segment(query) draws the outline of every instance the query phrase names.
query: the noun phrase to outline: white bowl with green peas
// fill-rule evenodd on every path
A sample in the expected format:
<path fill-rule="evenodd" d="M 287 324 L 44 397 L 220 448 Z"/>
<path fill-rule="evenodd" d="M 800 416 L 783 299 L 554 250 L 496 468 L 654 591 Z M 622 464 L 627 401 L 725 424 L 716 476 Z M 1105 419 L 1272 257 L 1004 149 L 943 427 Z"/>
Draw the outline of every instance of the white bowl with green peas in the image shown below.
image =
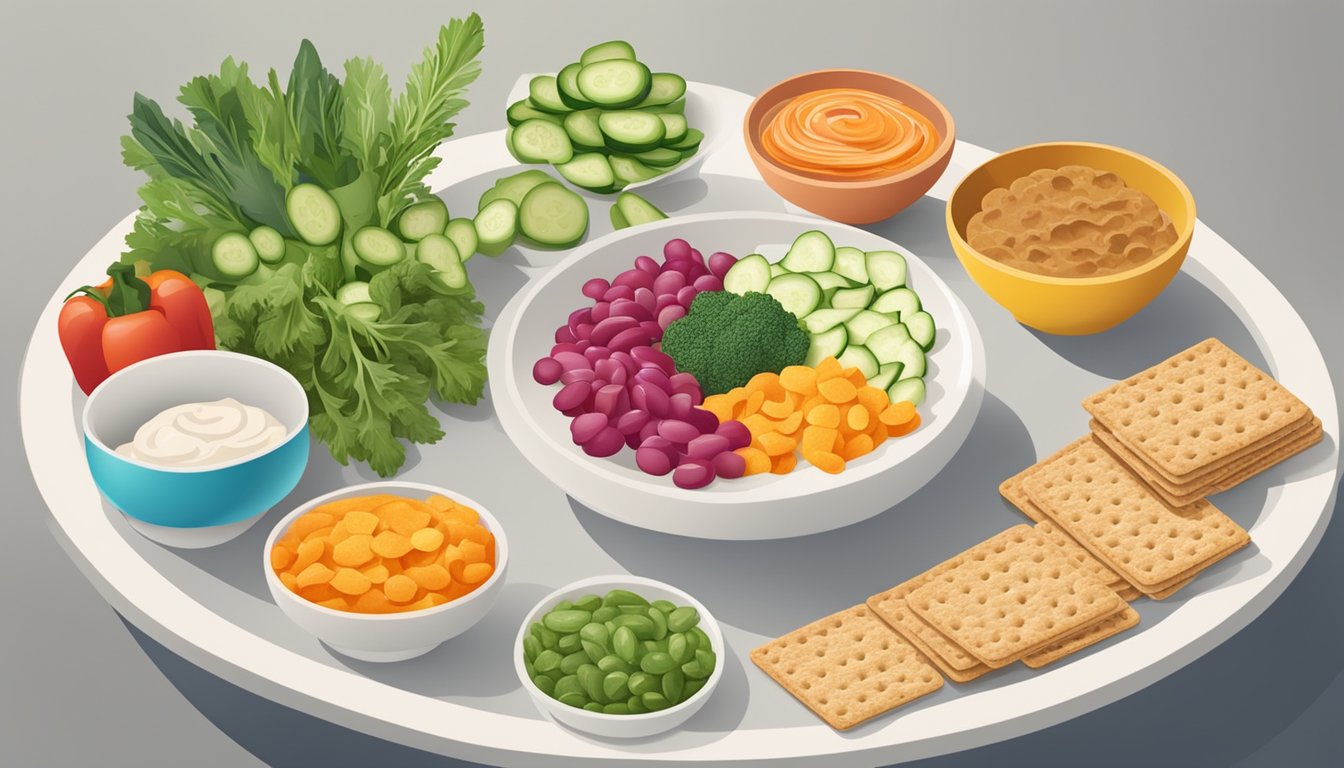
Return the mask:
<path fill-rule="evenodd" d="M 706 607 L 687 593 L 662 582 L 630 575 L 593 577 L 569 584 L 544 597 L 525 618 L 515 643 L 514 660 L 518 677 L 542 714 L 567 727 L 602 738 L 639 738 L 658 734 L 680 726 L 705 704 L 722 678 L 724 643 L 720 627 Z"/>

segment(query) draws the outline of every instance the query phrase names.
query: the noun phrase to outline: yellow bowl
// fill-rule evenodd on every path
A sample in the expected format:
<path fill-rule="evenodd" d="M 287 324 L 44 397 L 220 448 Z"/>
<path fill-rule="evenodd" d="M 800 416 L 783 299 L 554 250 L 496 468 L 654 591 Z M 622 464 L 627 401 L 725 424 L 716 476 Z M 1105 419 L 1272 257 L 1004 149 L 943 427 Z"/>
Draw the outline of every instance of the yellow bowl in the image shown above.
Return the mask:
<path fill-rule="evenodd" d="M 1185 184 L 1167 168 L 1144 156 L 1114 146 L 1076 142 L 1057 142 L 1026 146 L 1003 153 L 970 172 L 955 189 L 947 204 L 946 223 L 953 250 L 972 279 L 992 298 L 1011 312 L 1020 323 L 1050 334 L 1081 335 L 1096 333 L 1112 328 L 1137 313 L 1165 288 L 1179 269 L 1190 246 L 1196 215 L 1194 199 Z M 966 240 L 966 224 L 981 209 L 983 197 L 994 188 L 1007 187 L 1016 179 L 1041 168 L 1058 168 L 1072 163 L 1118 174 L 1128 186 L 1146 193 L 1171 218 L 1179 237 L 1168 250 L 1133 270 L 1097 277 L 1073 278 L 1042 275 L 1009 267 L 976 251 Z"/>

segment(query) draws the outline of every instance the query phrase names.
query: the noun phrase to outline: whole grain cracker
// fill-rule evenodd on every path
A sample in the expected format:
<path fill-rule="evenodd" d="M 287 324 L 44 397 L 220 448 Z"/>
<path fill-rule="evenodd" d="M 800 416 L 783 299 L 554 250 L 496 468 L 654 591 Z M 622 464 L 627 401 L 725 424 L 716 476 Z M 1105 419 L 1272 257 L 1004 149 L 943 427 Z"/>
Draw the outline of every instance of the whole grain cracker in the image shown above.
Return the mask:
<path fill-rule="evenodd" d="M 1048 457 L 1030 466 L 1002 482 L 999 487 L 1000 494 L 1030 519 L 1036 522 L 1046 519 L 1044 515 L 1035 505 L 1026 494 L 1022 487 L 1022 481 L 1041 464 L 1046 463 L 1052 460 L 1086 438 L 1086 437 L 1074 441 Z"/>
<path fill-rule="evenodd" d="M 1180 478 L 1255 444 L 1307 415 L 1308 409 L 1296 396 L 1216 339 L 1210 338 L 1152 367 L 1087 398 L 1083 403 L 1085 409 L 1121 440 L 1170 477 Z"/>
<path fill-rule="evenodd" d="M 952 566 L 909 593 L 905 601 L 916 614 L 991 668 L 998 668 L 1120 610 L 1123 602 L 1107 585 L 1078 568 L 1060 547 L 1028 525 L 1016 525 L 951 559 Z"/>
<path fill-rule="evenodd" d="M 894 708 L 939 689 L 943 684 L 943 678 L 914 647 L 861 604 L 819 620 L 754 649 L 750 654 L 752 661 L 802 703 L 837 730 L 845 730 Z"/>
<path fill-rule="evenodd" d="M 1245 531 L 1205 499 L 1180 509 L 1172 508 L 1153 495 L 1149 488 L 1095 441 L 1088 440 L 1047 465 L 1024 482 L 1027 492 L 1036 504 L 1075 539 L 1145 593 L 1163 590 L 1189 575 L 1190 571 L 1212 563 L 1249 542 Z"/>
<path fill-rule="evenodd" d="M 1035 528 L 1063 549 L 1081 569 L 1114 589 L 1119 585 L 1126 583 L 1121 575 L 1103 563 L 1065 531 L 1052 521 L 1047 519 L 1036 524 Z"/>
<path fill-rule="evenodd" d="M 1129 602 L 1144 596 L 1144 593 L 1134 586 L 1126 581 L 1122 581 L 1122 583 L 1116 590 L 1118 595 L 1124 600 Z"/>
<path fill-rule="evenodd" d="M 1126 604 L 1123 609 L 1109 617 L 1023 658 L 1024 664 L 1033 669 L 1038 669 L 1135 626 L 1140 622 L 1140 615 L 1133 607 Z"/>
<path fill-rule="evenodd" d="M 951 640 L 928 624 L 910 610 L 905 599 L 910 590 L 922 584 L 933 571 L 929 571 L 903 583 L 868 598 L 866 604 L 881 619 L 915 646 L 950 679 L 959 683 L 969 682 L 989 672 L 990 668 L 977 660 Z"/>

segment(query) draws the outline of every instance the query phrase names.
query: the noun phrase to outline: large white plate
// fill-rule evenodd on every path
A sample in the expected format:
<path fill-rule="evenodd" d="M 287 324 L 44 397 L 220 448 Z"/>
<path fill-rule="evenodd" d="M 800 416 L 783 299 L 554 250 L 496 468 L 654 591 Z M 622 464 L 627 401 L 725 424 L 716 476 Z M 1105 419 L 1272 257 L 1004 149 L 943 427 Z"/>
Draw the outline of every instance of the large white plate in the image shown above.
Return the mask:
<path fill-rule="evenodd" d="M 945 284 L 915 253 L 865 230 L 810 217 L 776 213 L 724 212 L 677 217 L 616 232 L 585 244 L 518 295 L 502 313 L 490 337 L 489 360 L 491 391 L 497 415 L 510 438 L 541 473 L 594 511 L 632 525 L 668 533 L 711 539 L 757 540 L 805 535 L 847 526 L 894 507 L 936 475 L 959 448 L 975 420 L 982 398 L 985 361 L 982 341 L 964 307 Z M 644 253 L 661 260 L 663 243 L 678 236 L 703 252 L 726 251 L 740 257 L 760 251 L 776 260 L 798 234 L 819 228 L 837 244 L 866 250 L 895 250 L 907 257 L 909 282 L 939 326 L 934 348 L 929 354 L 928 397 L 920 407 L 922 425 L 909 436 L 887 441 L 872 453 L 852 462 L 841 475 L 829 475 L 805 463 L 788 475 L 761 474 L 689 491 L 674 486 L 670 477 L 652 477 L 637 469 L 628 450 L 609 460 L 589 457 L 569 438 L 568 419 L 550 405 L 557 388 L 537 384 L 531 377 L 532 363 L 549 353 L 556 327 L 563 324 L 574 309 L 589 304 L 579 289 L 590 277 L 614 278 Z"/>
<path fill-rule="evenodd" d="M 458 758 L 501 765 L 734 765 L 775 761 L 798 765 L 853 766 L 887 764 L 970 748 L 1047 727 L 1138 691 L 1214 648 L 1261 614 L 1301 570 L 1330 520 L 1338 479 L 1339 422 L 1333 387 L 1316 343 L 1290 303 L 1236 250 L 1201 223 L 1180 276 L 1147 311 L 1107 335 L 1073 341 L 1028 333 L 970 283 L 946 246 L 942 204 L 955 182 L 993 153 L 959 141 L 947 172 L 927 198 L 879 229 L 915 250 L 959 294 L 979 323 L 992 375 L 979 417 L 962 449 L 930 484 L 891 512 L 842 529 L 803 538 L 755 542 L 695 541 L 633 528 L 571 507 L 560 489 L 530 470 L 491 416 L 490 404 L 447 410 L 448 439 L 414 452 L 401 478 L 450 486 L 490 507 L 509 531 L 513 556 L 498 607 L 471 631 L 418 660 L 388 665 L 358 664 L 336 656 L 279 615 L 258 568 L 266 534 L 288 508 L 322 492 L 370 478 L 365 470 L 333 464 L 319 445 L 297 492 L 240 539 L 197 553 L 168 550 L 145 541 L 104 505 L 84 467 L 77 417 L 84 397 L 74 388 L 54 332 L 61 297 L 99 273 L 120 251 L 129 216 L 90 249 L 53 293 L 32 335 L 20 379 L 20 416 L 26 455 L 58 541 L 109 603 L 149 636 L 188 660 L 260 696 L 371 735 Z M 1202 335 L 1215 334 L 1260 363 L 1309 403 L 1325 425 L 1325 443 L 1214 500 L 1252 533 L 1255 542 L 1167 602 L 1138 601 L 1142 624 L 1123 636 L 1048 670 L 1005 669 L 965 686 L 950 686 L 894 714 L 842 735 L 823 725 L 747 661 L 747 652 L 764 640 L 856 602 L 1019 520 L 996 496 L 997 482 L 1085 430 L 1079 398 Z M 674 734 L 626 745 L 587 740 L 540 718 L 512 672 L 510 645 L 527 610 L 554 587 L 595 574 L 624 571 L 658 579 L 692 592 L 719 617 L 726 641 L 724 683 L 702 711 Z M 760 182 L 740 145 L 730 144 L 704 161 L 699 182 L 649 188 L 669 210 L 785 209 Z M 474 203 L 491 176 L 512 170 L 499 131 L 451 141 L 430 184 L 459 208 Z M 507 254 L 468 265 L 491 309 L 541 273 L 523 255 Z M 741 119 L 749 97 L 722 100 L 730 121 Z"/>

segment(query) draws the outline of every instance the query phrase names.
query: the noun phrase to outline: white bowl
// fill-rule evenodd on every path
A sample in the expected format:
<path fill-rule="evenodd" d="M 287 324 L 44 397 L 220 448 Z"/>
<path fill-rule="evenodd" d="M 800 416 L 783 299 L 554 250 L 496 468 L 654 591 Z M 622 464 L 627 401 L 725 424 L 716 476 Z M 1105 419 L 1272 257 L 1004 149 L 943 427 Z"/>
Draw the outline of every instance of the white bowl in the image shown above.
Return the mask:
<path fill-rule="evenodd" d="M 619 231 L 581 245 L 557 265 L 524 287 L 502 312 L 493 329 L 487 354 L 491 397 L 505 433 L 536 468 L 569 495 L 596 512 L 631 525 L 678 535 L 712 539 L 753 540 L 807 535 L 856 523 L 893 507 L 937 475 L 964 442 L 979 411 L 983 396 L 985 357 L 982 340 L 965 306 L 923 260 L 900 246 L 865 230 L 810 217 L 763 212 L 728 212 L 681 216 Z M 875 451 L 852 462 L 837 476 L 803 463 L 789 475 L 760 474 L 732 480 L 717 480 L 702 489 L 688 490 L 674 486 L 670 477 L 656 477 L 640 472 L 629 449 L 605 460 L 588 456 L 572 441 L 568 419 L 551 405 L 558 387 L 538 385 L 531 375 L 534 361 L 549 354 L 556 330 L 575 308 L 592 303 L 581 294 L 582 283 L 595 276 L 610 279 L 632 266 L 637 255 L 648 254 L 661 261 L 663 243 L 678 236 L 706 254 L 722 250 L 739 257 L 760 250 L 769 258 L 779 258 L 798 234 L 813 229 L 824 231 L 839 245 L 903 253 L 909 265 L 909 282 L 937 323 L 937 338 L 929 357 L 928 396 L 919 409 L 922 425 L 909 435 L 887 441 Z"/>
<path fill-rule="evenodd" d="M 603 738 L 642 738 L 662 733 L 680 726 L 700 709 L 713 693 L 724 673 L 726 650 L 720 626 L 707 608 L 692 596 L 674 587 L 658 581 L 631 575 L 612 575 L 595 577 L 574 582 L 553 592 L 541 600 L 527 615 L 515 640 L 513 653 L 515 669 L 524 688 L 543 715 L 570 728 Z M 699 626 L 709 638 L 717 659 L 715 667 L 703 687 L 689 698 L 676 705 L 660 711 L 633 715 L 613 715 L 593 712 L 564 704 L 541 691 L 528 676 L 524 664 L 523 643 L 531 625 L 562 600 L 572 600 L 588 594 L 602 595 L 612 589 L 627 589 L 651 601 L 662 599 L 696 608 L 700 617 Z"/>
<path fill-rule="evenodd" d="M 262 565 L 268 587 L 275 602 L 288 617 L 338 653 L 363 661 L 380 662 L 400 661 L 422 655 L 474 626 L 488 613 L 498 599 L 508 563 L 508 543 L 500 523 L 487 509 L 469 498 L 441 487 L 413 482 L 388 481 L 355 485 L 316 498 L 295 509 L 279 522 L 269 536 L 263 552 Z M 484 525 L 495 537 L 496 564 L 494 572 L 480 587 L 468 594 L 434 608 L 390 614 L 366 614 L 336 610 L 315 604 L 290 591 L 279 579 L 270 565 L 270 553 L 276 542 L 299 516 L 319 505 L 343 498 L 384 493 L 423 498 L 437 493 L 475 509 Z"/>

